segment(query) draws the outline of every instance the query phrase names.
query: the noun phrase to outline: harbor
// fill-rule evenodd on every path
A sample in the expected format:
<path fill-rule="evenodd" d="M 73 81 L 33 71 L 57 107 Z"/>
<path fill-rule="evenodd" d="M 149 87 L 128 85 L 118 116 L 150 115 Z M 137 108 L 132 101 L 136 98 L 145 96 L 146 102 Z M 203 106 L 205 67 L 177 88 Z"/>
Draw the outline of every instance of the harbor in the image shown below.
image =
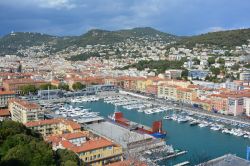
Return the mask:
<path fill-rule="evenodd" d="M 250 143 L 249 130 L 249 125 L 218 117 L 206 116 L 202 114 L 198 114 L 189 110 L 182 109 L 175 105 L 164 105 L 154 101 L 145 98 L 117 93 L 102 94 L 87 96 L 82 96 L 74 98 L 67 98 L 68 102 L 48 104 L 52 113 L 50 116 L 68 118 L 76 121 L 92 132 L 112 140 L 122 145 L 124 149 L 129 147 L 131 152 L 147 151 L 139 156 L 140 160 L 144 161 L 153 165 L 179 165 L 177 164 L 191 165 L 199 163 L 226 153 L 232 153 L 244 158 L 246 146 Z M 115 124 L 111 119 L 111 115 L 118 110 L 129 120 L 133 121 L 133 125 L 151 126 L 155 120 L 162 120 L 163 126 L 163 130 L 167 130 L 165 141 L 160 141 L 147 134 L 143 134 L 137 131 L 131 132 L 131 128 L 120 124 Z M 163 149 L 164 146 L 168 147 L 168 150 L 163 150 L 162 155 L 156 155 L 152 148 L 161 147 L 157 149 Z M 134 140 L 125 141 L 125 137 L 128 133 L 132 133 Z M 142 142 L 140 148 L 137 146 L 132 146 L 134 142 Z M 149 148 L 145 148 L 145 144 L 149 143 L 153 143 Z M 221 146 L 220 141 L 226 142 Z M 173 150 L 175 149 L 183 149 L 181 150 Z M 173 147 L 172 152 L 170 147 Z"/>
<path fill-rule="evenodd" d="M 213 130 L 208 127 L 200 127 L 197 125 L 191 125 L 185 122 L 181 123 L 177 121 L 171 120 L 163 120 L 163 127 L 167 132 L 166 142 L 168 145 L 172 145 L 176 148 L 186 150 L 189 152 L 175 158 L 166 159 L 156 162 L 160 165 L 173 165 L 181 163 L 186 161 L 190 162 L 190 165 L 197 164 L 203 161 L 228 153 L 236 154 L 240 157 L 245 158 L 245 150 L 247 146 L 250 142 L 250 139 L 246 138 L 242 136 L 238 136 L 227 134 Z M 125 108 L 121 106 L 117 106 L 119 111 L 123 112 L 124 116 L 130 120 L 146 125 L 150 126 L 153 121 L 161 119 L 167 115 L 166 112 L 171 112 L 171 110 L 155 113 L 149 115 L 135 109 L 130 110 Z M 113 113 L 115 109 L 115 105 L 108 103 L 107 104 L 104 100 L 100 100 L 96 102 L 86 102 L 81 104 L 95 111 L 100 112 L 100 116 L 107 117 Z M 180 113 L 180 111 L 175 111 L 176 115 Z M 224 144 L 220 144 L 223 140 Z"/>

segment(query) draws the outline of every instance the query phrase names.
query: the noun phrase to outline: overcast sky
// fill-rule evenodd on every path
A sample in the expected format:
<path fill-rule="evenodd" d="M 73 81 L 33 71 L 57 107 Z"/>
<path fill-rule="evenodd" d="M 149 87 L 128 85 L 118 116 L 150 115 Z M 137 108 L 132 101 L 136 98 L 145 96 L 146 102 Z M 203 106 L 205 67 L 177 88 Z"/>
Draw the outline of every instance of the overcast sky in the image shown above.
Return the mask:
<path fill-rule="evenodd" d="M 213 31 L 243 28 L 250 28 L 250 0 L 0 0 L 0 36 L 10 33 L 11 31 L 34 32 L 48 33 L 54 35 L 80 35 L 91 29 L 96 28 L 100 29 L 113 30 L 125 29 L 137 27 L 152 27 L 161 31 L 179 35 L 193 35 Z"/>

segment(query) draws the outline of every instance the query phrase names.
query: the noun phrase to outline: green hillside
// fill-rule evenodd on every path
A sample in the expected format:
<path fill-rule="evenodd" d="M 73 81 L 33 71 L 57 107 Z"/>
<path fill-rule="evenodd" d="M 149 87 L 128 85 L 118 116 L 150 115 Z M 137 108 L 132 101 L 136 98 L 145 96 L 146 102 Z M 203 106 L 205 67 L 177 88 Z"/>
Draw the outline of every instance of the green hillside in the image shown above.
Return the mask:
<path fill-rule="evenodd" d="M 0 39 L 0 55 L 11 54 L 16 54 L 16 51 L 19 49 L 24 49 L 31 46 L 35 46 L 45 44 L 55 44 L 59 38 L 54 36 L 38 33 L 22 32 L 19 32 L 15 33 L 9 34 L 1 38 Z"/>
<path fill-rule="evenodd" d="M 190 48 L 194 47 L 196 44 L 215 45 L 220 47 L 224 47 L 224 46 L 228 48 L 232 48 L 236 46 L 240 46 L 244 44 L 248 44 L 248 40 L 250 39 L 250 29 L 241 29 L 237 30 L 232 30 L 226 31 L 212 32 L 195 36 L 187 37 L 184 38 L 177 43 L 177 45 L 184 45 Z"/>

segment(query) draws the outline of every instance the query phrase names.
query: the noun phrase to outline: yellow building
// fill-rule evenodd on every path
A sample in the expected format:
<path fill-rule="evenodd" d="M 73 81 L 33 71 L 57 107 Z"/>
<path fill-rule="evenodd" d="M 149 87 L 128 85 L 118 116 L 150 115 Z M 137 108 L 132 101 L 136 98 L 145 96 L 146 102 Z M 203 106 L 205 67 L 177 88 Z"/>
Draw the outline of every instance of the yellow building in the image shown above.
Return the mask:
<path fill-rule="evenodd" d="M 72 148 L 69 149 L 73 151 L 83 160 L 84 164 L 85 162 L 87 165 L 94 166 L 100 166 L 107 165 L 107 164 L 123 160 L 122 155 L 123 154 L 122 147 L 106 139 L 102 138 L 97 138 L 99 139 L 90 140 L 86 142 L 80 146 L 76 146 Z"/>
<path fill-rule="evenodd" d="M 186 88 L 182 88 L 178 87 L 177 90 L 177 97 L 176 99 L 182 102 L 187 103 L 191 103 L 193 100 L 197 98 L 196 92 L 191 89 Z"/>
<path fill-rule="evenodd" d="M 82 132 L 69 133 L 53 135 L 50 135 L 45 138 L 46 141 L 51 144 L 54 150 L 61 149 L 67 149 L 72 151 L 77 154 L 82 161 L 83 161 L 84 165 L 93 166 L 98 166 L 107 165 L 114 162 L 121 161 L 123 160 L 122 155 L 123 154 L 122 147 L 108 140 L 101 137 L 94 138 L 89 140 L 88 136 L 89 134 L 85 132 L 81 131 Z"/>
<path fill-rule="evenodd" d="M 38 132 L 45 137 L 46 136 L 52 134 L 62 134 L 68 132 L 72 133 L 77 132 L 81 130 L 81 128 L 80 124 L 76 123 L 76 122 L 60 118 L 56 118 L 58 119 L 51 119 L 36 121 L 29 122 L 25 124 L 26 126 L 27 127 L 32 129 L 37 132 Z"/>
<path fill-rule="evenodd" d="M 44 112 L 40 106 L 38 104 L 29 102 L 24 100 L 16 99 L 12 99 L 10 100 L 9 101 L 9 110 L 11 113 L 11 119 L 14 121 L 16 121 L 24 124 L 28 122 L 33 121 L 44 119 Z"/>
<path fill-rule="evenodd" d="M 136 90 L 141 92 L 145 92 L 146 90 L 146 79 L 144 78 L 137 78 L 136 83 Z"/>
<path fill-rule="evenodd" d="M 162 98 L 176 100 L 177 98 L 177 86 L 165 84 L 162 84 L 158 85 L 158 92 L 157 94 L 159 98 Z"/>

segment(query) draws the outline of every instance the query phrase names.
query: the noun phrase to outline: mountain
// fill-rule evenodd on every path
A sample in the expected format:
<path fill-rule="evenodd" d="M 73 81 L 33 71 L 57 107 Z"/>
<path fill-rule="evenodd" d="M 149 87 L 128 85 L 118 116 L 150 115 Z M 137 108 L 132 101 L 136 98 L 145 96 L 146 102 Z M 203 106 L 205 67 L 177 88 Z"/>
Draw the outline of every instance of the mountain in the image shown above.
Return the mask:
<path fill-rule="evenodd" d="M 82 46 L 100 44 L 112 44 L 124 41 L 129 38 L 146 38 L 159 40 L 160 39 L 165 41 L 170 42 L 177 39 L 177 36 L 158 31 L 152 28 L 147 27 L 143 28 L 136 28 L 128 30 L 111 31 L 96 29 L 91 30 L 84 34 L 79 36 L 73 36 L 61 37 L 38 33 L 22 32 L 12 33 L 0 38 L 0 55 L 11 54 L 16 54 L 17 50 L 23 49 L 34 46 L 40 46 L 44 44 L 48 45 L 52 47 L 52 51 L 59 51 L 65 48 L 72 46 Z"/>
<path fill-rule="evenodd" d="M 16 54 L 18 49 L 24 49 L 28 47 L 41 45 L 45 44 L 49 44 L 53 45 L 56 44 L 59 39 L 58 37 L 45 34 L 38 33 L 24 32 L 18 32 L 16 33 L 12 33 L 0 38 L 0 55 L 11 54 Z"/>
<path fill-rule="evenodd" d="M 158 31 L 154 29 L 149 27 L 144 27 L 146 28 L 135 28 L 127 30 L 111 31 L 104 30 L 98 29 L 94 29 L 87 32 L 87 33 L 75 38 L 76 39 L 71 41 L 71 44 L 75 44 L 78 46 L 92 45 L 99 44 L 113 44 L 117 42 L 121 42 L 127 40 L 125 39 L 134 38 L 148 38 L 161 39 L 167 42 L 169 42 L 173 41 L 177 39 L 177 36 Z"/>
<path fill-rule="evenodd" d="M 221 48 L 224 47 L 228 48 L 232 48 L 236 46 L 240 46 L 244 44 L 248 44 L 248 40 L 250 39 L 250 29 L 239 29 L 237 30 L 230 30 L 224 31 L 212 32 L 195 36 L 187 37 L 183 37 L 178 43 L 177 41 L 177 45 L 184 45 L 190 48 L 194 47 L 197 44 L 211 45 L 215 45 Z"/>
<path fill-rule="evenodd" d="M 159 31 L 149 27 L 143 27 L 141 28 L 136 28 L 124 30 L 112 31 L 103 30 L 99 29 L 95 29 L 91 30 L 84 34 L 79 36 L 69 36 L 61 37 L 38 33 L 22 32 L 12 33 L 0 38 L 0 55 L 13 54 L 17 54 L 18 51 L 24 49 L 34 46 L 42 46 L 44 43 L 46 46 L 45 50 L 51 52 L 57 52 L 62 50 L 66 48 L 75 47 L 83 47 L 87 45 L 104 44 L 114 44 L 118 42 L 122 42 L 128 39 L 140 40 L 141 38 L 146 39 L 152 41 L 164 41 L 168 43 L 175 41 L 176 43 L 170 46 L 177 46 L 184 45 L 188 48 L 192 48 L 197 44 L 211 45 L 215 45 L 220 48 L 224 47 L 229 48 L 233 48 L 233 47 L 248 43 L 247 39 L 250 39 L 250 29 L 244 29 L 214 32 L 193 36 L 187 37 L 183 37 L 177 36 Z"/>

